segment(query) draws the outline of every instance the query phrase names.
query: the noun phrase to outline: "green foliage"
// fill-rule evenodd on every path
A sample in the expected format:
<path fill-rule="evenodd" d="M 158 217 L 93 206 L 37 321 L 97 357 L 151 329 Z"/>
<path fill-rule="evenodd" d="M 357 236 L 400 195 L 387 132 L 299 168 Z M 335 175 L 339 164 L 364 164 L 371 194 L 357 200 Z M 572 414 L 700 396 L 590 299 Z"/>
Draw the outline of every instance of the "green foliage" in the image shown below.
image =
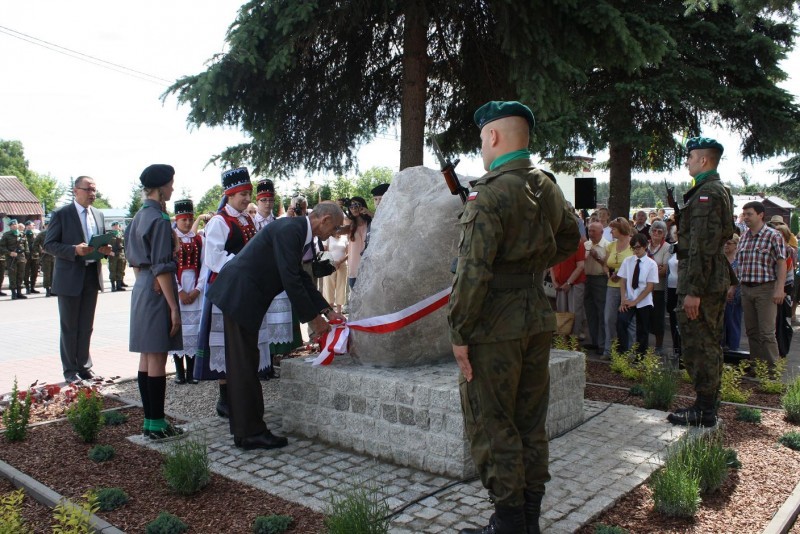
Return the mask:
<path fill-rule="evenodd" d="M 736 419 L 740 421 L 752 423 L 761 423 L 762 418 L 762 414 L 760 409 L 747 407 L 743 406 L 738 406 L 736 409 Z"/>
<path fill-rule="evenodd" d="M 680 377 L 681 381 L 688 384 L 692 384 L 694 382 L 693 381 L 686 368 L 684 367 L 685 368 L 680 371 Z"/>
<path fill-rule="evenodd" d="M 384 534 L 388 532 L 389 526 L 389 520 L 385 519 L 389 512 L 389 507 L 385 499 L 380 496 L 378 489 L 374 484 L 366 484 L 362 483 L 345 488 L 338 492 L 332 492 L 325 522 L 329 534 Z"/>
<path fill-rule="evenodd" d="M 793 234 L 796 235 L 800 232 L 800 218 L 797 212 L 793 211 L 790 218 L 790 229 Z"/>
<path fill-rule="evenodd" d="M 127 217 L 132 218 L 136 215 L 141 208 L 143 204 L 142 193 L 143 189 L 140 183 L 133 183 L 131 187 L 131 194 L 130 199 L 128 203 L 125 207 L 127 210 Z"/>
<path fill-rule="evenodd" d="M 129 497 L 125 491 L 120 488 L 114 487 L 112 488 L 98 488 L 95 493 L 100 511 L 110 511 L 115 510 L 126 504 L 129 500 Z"/>
<path fill-rule="evenodd" d="M 224 190 L 219 183 L 208 190 L 203 196 L 198 203 L 195 204 L 195 214 L 210 213 L 216 213 L 219 204 L 224 194 Z"/>
<path fill-rule="evenodd" d="M 552 348 L 557 350 L 561 350 L 581 352 L 580 342 L 576 336 L 571 336 L 553 335 L 551 343 Z"/>
<path fill-rule="evenodd" d="M 741 383 L 742 377 L 746 374 L 749 363 L 745 360 L 741 360 L 736 368 L 730 365 L 724 365 L 721 380 L 720 398 L 723 401 L 739 403 L 745 403 L 751 397 L 751 391 L 741 388 Z"/>
<path fill-rule="evenodd" d="M 22 509 L 24 497 L 24 489 L 20 489 L 4 495 L 0 499 L 0 534 L 27 534 L 33 532 L 27 525 L 22 515 Z"/>
<path fill-rule="evenodd" d="M 678 373 L 672 369 L 660 366 L 655 369 L 644 372 L 644 408 L 651 409 L 669 410 L 676 395 L 678 390 Z"/>
<path fill-rule="evenodd" d="M 778 441 L 783 445 L 793 450 L 800 451 L 800 432 L 795 431 L 791 431 L 784 434 L 780 437 Z"/>
<path fill-rule="evenodd" d="M 188 530 L 189 526 L 176 516 L 167 512 L 161 512 L 155 520 L 147 524 L 145 530 L 145 534 L 182 534 Z"/>
<path fill-rule="evenodd" d="M 20 441 L 24 440 L 27 434 L 32 396 L 29 390 L 25 396 L 24 401 L 20 402 L 20 394 L 18 390 L 17 380 L 15 376 L 11 394 L 11 399 L 9 405 L 2 415 L 2 419 L 5 429 L 4 433 L 7 440 L 11 442 Z"/>
<path fill-rule="evenodd" d="M 729 454 L 723 446 L 723 433 L 719 431 L 714 431 L 695 436 L 685 434 L 671 449 L 664 467 L 668 470 L 677 466 L 688 468 L 698 479 L 701 494 L 717 492 L 728 475 L 728 458 Z"/>
<path fill-rule="evenodd" d="M 116 410 L 112 410 L 104 413 L 104 422 L 106 426 L 117 426 L 125 423 L 128 419 L 128 415 Z"/>
<path fill-rule="evenodd" d="M 109 445 L 97 445 L 92 447 L 88 453 L 88 457 L 93 461 L 97 462 L 101 462 L 109 460 L 113 458 L 115 454 L 115 450 L 113 446 Z"/>
<path fill-rule="evenodd" d="M 724 449 L 725 455 L 725 461 L 729 468 L 734 469 L 739 469 L 742 467 L 742 463 L 738 458 L 738 454 L 736 450 L 731 448 Z"/>
<path fill-rule="evenodd" d="M 768 362 L 761 360 L 754 360 L 755 373 L 758 383 L 758 390 L 767 393 L 778 394 L 783 393 L 786 387 L 782 380 L 783 375 L 787 366 L 786 358 L 779 358 L 771 371 Z"/>
<path fill-rule="evenodd" d="M 83 496 L 85 500 L 83 503 L 73 503 L 63 500 L 55 507 L 53 516 L 56 523 L 53 526 L 53 534 L 90 534 L 95 531 L 90 522 L 91 516 L 99 511 L 99 506 L 96 495 L 91 491 Z"/>
<path fill-rule="evenodd" d="M 695 515 L 700 505 L 700 484 L 698 475 L 687 466 L 677 465 L 671 468 L 663 468 L 652 475 L 650 486 L 652 490 L 656 511 L 672 517 L 691 517 Z"/>
<path fill-rule="evenodd" d="M 253 534 L 281 534 L 287 530 L 293 519 L 291 516 L 285 515 L 271 515 L 267 516 L 257 516 L 253 525 Z"/>
<path fill-rule="evenodd" d="M 785 393 L 781 399 L 781 404 L 786 413 L 786 417 L 789 422 L 797 424 L 800 424 L 800 377 L 796 377 L 789 385 Z"/>
<path fill-rule="evenodd" d="M 169 450 L 164 455 L 163 473 L 168 486 L 175 492 L 182 495 L 190 495 L 199 491 L 209 483 L 210 479 L 209 459 L 206 444 L 196 440 L 182 440 L 173 443 Z"/>
<path fill-rule="evenodd" d="M 594 534 L 628 534 L 629 532 L 628 530 L 618 526 L 613 526 L 607 525 L 600 523 L 595 526 Z"/>
<path fill-rule="evenodd" d="M 645 388 L 640 384 L 635 384 L 630 387 L 629 392 L 630 396 L 642 397 L 646 396 L 645 395 Z"/>
<path fill-rule="evenodd" d="M 67 410 L 67 418 L 75 431 L 85 443 L 91 443 L 95 442 L 103 424 L 103 397 L 92 389 L 85 389 L 78 392 L 75 403 Z"/>

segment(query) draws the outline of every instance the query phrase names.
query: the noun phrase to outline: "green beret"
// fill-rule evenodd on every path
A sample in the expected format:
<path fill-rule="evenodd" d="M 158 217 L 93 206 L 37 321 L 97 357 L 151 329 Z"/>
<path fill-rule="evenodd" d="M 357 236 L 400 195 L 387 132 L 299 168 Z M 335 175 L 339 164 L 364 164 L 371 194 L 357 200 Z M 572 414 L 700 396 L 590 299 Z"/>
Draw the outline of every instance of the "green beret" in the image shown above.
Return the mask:
<path fill-rule="evenodd" d="M 111 227 L 119 226 L 121 224 L 117 221 L 115 221 L 111 223 Z"/>
<path fill-rule="evenodd" d="M 520 102 L 514 101 L 490 101 L 479 108 L 474 115 L 474 121 L 478 127 L 482 129 L 484 125 L 498 119 L 513 116 L 518 116 L 524 118 L 528 123 L 531 130 L 535 123 L 533 114 L 529 108 Z"/>
<path fill-rule="evenodd" d="M 18 223 L 17 219 L 10 219 L 9 222 L 10 225 L 14 225 L 18 224 Z"/>
<path fill-rule="evenodd" d="M 705 137 L 695 137 L 689 139 L 686 144 L 687 154 L 696 149 L 716 149 L 722 154 L 724 150 L 723 146 L 717 141 L 713 139 Z"/>

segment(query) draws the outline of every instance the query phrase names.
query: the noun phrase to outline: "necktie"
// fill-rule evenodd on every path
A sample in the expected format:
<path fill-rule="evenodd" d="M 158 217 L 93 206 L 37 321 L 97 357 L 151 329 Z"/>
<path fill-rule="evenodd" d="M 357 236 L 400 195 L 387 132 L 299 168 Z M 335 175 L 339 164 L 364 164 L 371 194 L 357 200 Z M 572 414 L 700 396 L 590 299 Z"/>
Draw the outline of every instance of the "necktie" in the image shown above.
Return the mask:
<path fill-rule="evenodd" d="M 633 274 L 631 286 L 633 289 L 637 289 L 639 284 L 640 266 L 640 259 L 637 259 Z"/>
<path fill-rule="evenodd" d="M 304 247 L 303 250 L 303 261 L 309 261 L 314 258 L 313 257 L 312 246 L 313 242 L 313 238 L 312 237 L 312 242 L 307 243 Z"/>
<path fill-rule="evenodd" d="M 88 216 L 88 211 L 86 207 L 83 210 L 82 218 L 85 241 L 88 245 L 91 239 L 91 234 L 89 229 Z"/>

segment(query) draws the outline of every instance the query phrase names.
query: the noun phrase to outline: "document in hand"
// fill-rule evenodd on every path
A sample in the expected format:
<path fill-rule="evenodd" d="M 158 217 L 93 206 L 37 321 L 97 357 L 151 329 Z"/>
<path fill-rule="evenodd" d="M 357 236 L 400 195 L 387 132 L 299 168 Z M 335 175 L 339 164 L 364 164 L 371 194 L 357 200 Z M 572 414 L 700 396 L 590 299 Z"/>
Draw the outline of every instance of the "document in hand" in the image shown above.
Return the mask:
<path fill-rule="evenodd" d="M 86 260 L 101 260 L 104 256 L 97 250 L 101 247 L 110 244 L 110 243 L 114 236 L 114 234 L 110 233 L 100 234 L 93 235 L 88 245 L 94 248 L 94 251 L 83 258 Z"/>

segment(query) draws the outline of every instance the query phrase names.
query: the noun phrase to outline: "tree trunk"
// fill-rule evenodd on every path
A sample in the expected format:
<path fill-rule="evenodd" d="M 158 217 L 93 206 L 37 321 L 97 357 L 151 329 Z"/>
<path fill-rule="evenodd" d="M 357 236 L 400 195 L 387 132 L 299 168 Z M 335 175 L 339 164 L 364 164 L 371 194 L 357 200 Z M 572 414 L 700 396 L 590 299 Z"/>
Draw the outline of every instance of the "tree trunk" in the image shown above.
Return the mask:
<path fill-rule="evenodd" d="M 612 218 L 617 217 L 625 217 L 626 219 L 630 217 L 631 173 L 633 150 L 632 145 L 625 143 L 617 143 L 612 141 L 609 145 L 610 158 L 609 159 L 610 181 L 609 210 Z"/>
<path fill-rule="evenodd" d="M 419 0 L 407 2 L 403 41 L 403 73 L 401 107 L 401 125 L 400 170 L 423 164 L 424 133 L 426 113 L 427 78 L 429 66 L 427 32 L 429 18 L 424 3 Z"/>

